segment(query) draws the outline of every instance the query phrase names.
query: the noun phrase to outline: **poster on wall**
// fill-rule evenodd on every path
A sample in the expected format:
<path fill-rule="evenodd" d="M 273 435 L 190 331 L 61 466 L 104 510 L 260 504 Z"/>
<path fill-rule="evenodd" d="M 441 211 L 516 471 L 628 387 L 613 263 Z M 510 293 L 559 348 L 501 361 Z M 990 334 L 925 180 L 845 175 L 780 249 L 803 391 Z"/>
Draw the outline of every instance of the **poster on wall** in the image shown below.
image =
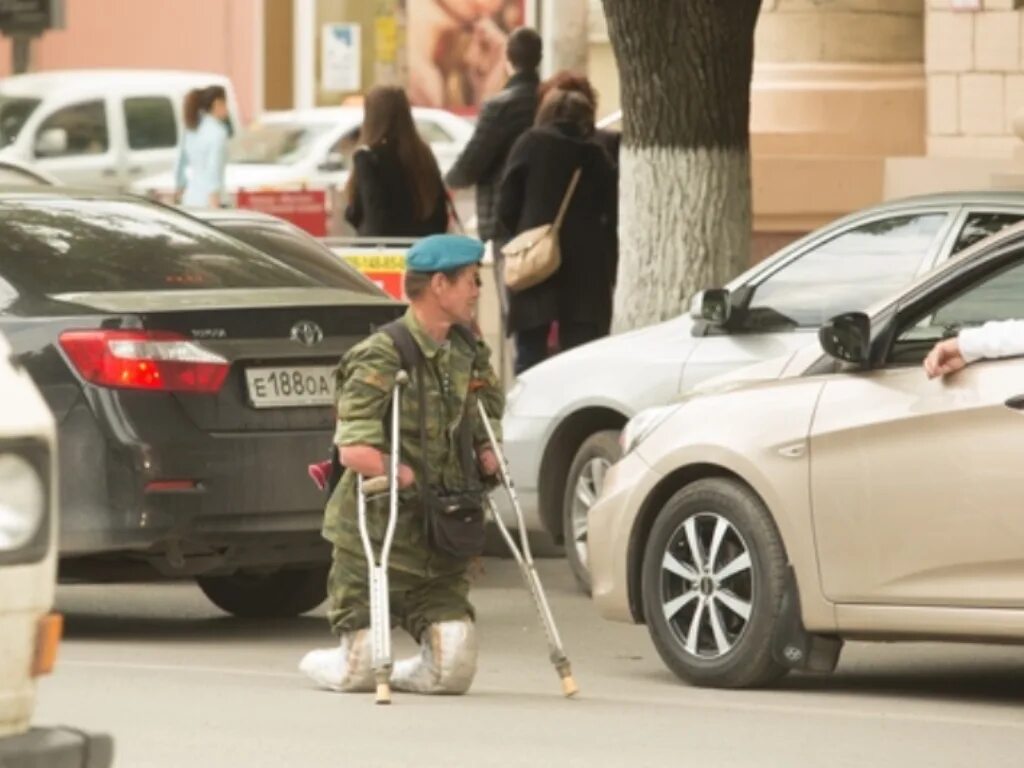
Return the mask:
<path fill-rule="evenodd" d="M 333 23 L 323 25 L 321 43 L 322 47 L 321 54 L 322 69 L 321 74 L 321 86 L 324 90 L 335 91 L 357 91 L 361 89 L 361 49 L 360 26 L 356 24 L 343 24 Z"/>
<path fill-rule="evenodd" d="M 417 105 L 442 108 L 461 114 L 475 114 L 484 100 L 501 89 L 508 78 L 505 56 L 506 42 L 511 31 L 525 22 L 525 0 L 406 0 L 406 32 L 410 100 Z"/>

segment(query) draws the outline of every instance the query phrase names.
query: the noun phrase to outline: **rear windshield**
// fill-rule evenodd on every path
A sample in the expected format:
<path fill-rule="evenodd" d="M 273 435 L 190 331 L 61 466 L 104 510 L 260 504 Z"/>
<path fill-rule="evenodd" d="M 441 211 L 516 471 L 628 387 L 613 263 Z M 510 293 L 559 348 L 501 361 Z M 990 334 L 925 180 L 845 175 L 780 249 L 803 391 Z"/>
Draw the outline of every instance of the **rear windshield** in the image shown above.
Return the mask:
<path fill-rule="evenodd" d="M 15 287 L 39 294 L 189 289 L 302 287 L 316 284 L 314 280 L 300 271 L 188 217 L 153 204 L 121 200 L 33 196 L 0 198 L 0 275 Z"/>
<path fill-rule="evenodd" d="M 293 227 L 258 225 L 242 220 L 221 222 L 216 220 L 211 223 L 219 229 L 302 271 L 314 278 L 321 284 L 375 296 L 387 295 L 371 281 L 305 232 Z"/>

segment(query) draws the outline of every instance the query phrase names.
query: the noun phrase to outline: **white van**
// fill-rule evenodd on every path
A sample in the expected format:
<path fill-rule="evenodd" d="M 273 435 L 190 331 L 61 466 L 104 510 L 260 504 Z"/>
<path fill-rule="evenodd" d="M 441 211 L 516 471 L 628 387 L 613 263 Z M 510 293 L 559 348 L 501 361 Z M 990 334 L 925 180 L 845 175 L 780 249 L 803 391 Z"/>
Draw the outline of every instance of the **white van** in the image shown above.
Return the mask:
<path fill-rule="evenodd" d="M 0 159 L 20 160 L 47 172 L 67 185 L 124 190 L 135 180 L 171 169 L 175 163 L 183 130 L 183 100 L 189 90 L 218 84 L 225 88 L 233 124 L 239 126 L 237 103 L 229 78 L 211 73 L 150 70 L 69 70 L 19 75 L 0 80 Z"/>
<path fill-rule="evenodd" d="M 61 623 L 59 615 L 51 614 L 55 588 L 58 523 L 57 519 L 55 425 L 49 409 L 26 372 L 14 367 L 10 361 L 11 350 L 0 334 L 0 479 L 0 650 L 0 766 L 36 766 L 43 768 L 72 765 L 106 768 L 112 763 L 112 743 L 108 736 L 88 735 L 70 727 L 31 728 L 36 678 L 51 671 L 60 639 Z"/>

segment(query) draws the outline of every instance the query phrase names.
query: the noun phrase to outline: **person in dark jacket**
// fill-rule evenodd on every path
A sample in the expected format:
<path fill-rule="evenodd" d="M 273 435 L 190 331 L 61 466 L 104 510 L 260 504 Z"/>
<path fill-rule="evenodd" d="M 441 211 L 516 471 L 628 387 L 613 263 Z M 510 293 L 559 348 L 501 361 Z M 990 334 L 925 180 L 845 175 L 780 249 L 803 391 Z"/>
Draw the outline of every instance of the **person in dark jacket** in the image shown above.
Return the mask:
<path fill-rule="evenodd" d="M 580 93 L 593 105 L 595 116 L 598 112 L 598 94 L 589 80 L 586 76 L 569 70 L 560 70 L 541 83 L 538 89 L 538 101 L 542 102 L 549 92 L 555 90 L 574 91 Z M 619 163 L 619 152 L 621 144 L 621 132 L 600 128 L 594 130 L 594 138 L 608 153 L 617 172 Z"/>
<path fill-rule="evenodd" d="M 575 169 L 581 169 L 580 179 L 570 203 L 559 234 L 561 268 L 544 282 L 509 296 L 508 332 L 516 334 L 515 373 L 519 374 L 547 357 L 547 340 L 552 322 L 559 323 L 559 347 L 565 350 L 604 336 L 610 328 L 616 267 L 617 174 L 605 149 L 594 140 L 594 106 L 579 92 L 556 90 L 547 95 L 537 115 L 537 125 L 525 133 L 512 148 L 500 190 L 498 213 L 501 222 L 513 235 L 543 224 L 552 224 Z"/>
<path fill-rule="evenodd" d="M 431 150 L 416 131 L 408 98 L 400 87 L 378 86 L 368 91 L 364 104 L 364 118 L 360 133 L 360 145 L 353 154 L 353 166 L 345 191 L 347 221 L 364 237 L 416 238 L 446 232 L 448 225 L 447 195 L 436 160 Z"/>
<path fill-rule="evenodd" d="M 538 68 L 541 60 L 542 42 L 536 30 L 524 27 L 515 30 L 508 39 L 506 54 L 511 76 L 503 90 L 483 104 L 473 136 L 445 177 L 446 184 L 454 189 L 476 186 L 476 208 L 479 238 L 484 241 L 504 239 L 509 234 L 499 232 L 496 214 L 497 192 L 507 156 L 516 139 L 533 124 L 537 105 Z"/>

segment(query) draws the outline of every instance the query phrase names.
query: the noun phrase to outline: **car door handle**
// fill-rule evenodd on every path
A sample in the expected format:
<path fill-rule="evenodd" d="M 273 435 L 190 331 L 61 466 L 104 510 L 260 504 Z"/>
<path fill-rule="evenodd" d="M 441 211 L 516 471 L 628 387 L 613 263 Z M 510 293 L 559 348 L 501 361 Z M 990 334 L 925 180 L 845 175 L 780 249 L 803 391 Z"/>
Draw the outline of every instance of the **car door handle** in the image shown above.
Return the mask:
<path fill-rule="evenodd" d="M 1024 395 L 1018 395 L 1010 398 L 1005 401 L 1005 405 L 1009 408 L 1016 410 L 1024 410 Z"/>
<path fill-rule="evenodd" d="M 101 175 L 108 178 L 116 176 L 116 169 L 109 169 L 102 170 Z"/>
<path fill-rule="evenodd" d="M 132 167 L 127 170 L 130 175 L 141 175 L 144 171 L 144 167 Z"/>

